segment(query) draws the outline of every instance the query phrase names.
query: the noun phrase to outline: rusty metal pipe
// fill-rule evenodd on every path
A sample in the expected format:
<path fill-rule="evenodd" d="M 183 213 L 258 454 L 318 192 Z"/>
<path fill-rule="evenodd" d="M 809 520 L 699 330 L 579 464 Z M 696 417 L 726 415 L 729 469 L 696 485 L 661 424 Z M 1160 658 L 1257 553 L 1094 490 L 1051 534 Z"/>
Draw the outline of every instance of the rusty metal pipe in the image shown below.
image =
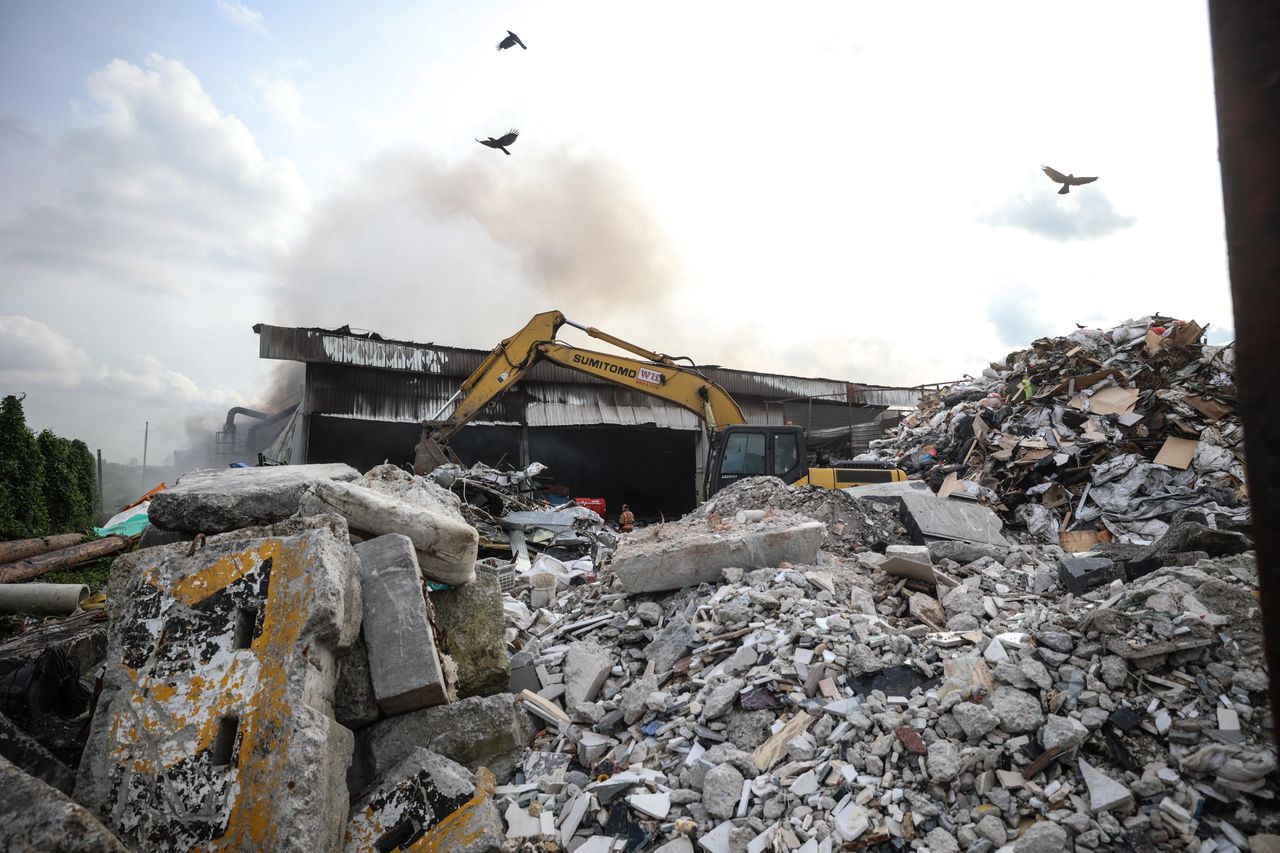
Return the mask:
<path fill-rule="evenodd" d="M 1226 232 L 1237 346 L 1236 376 L 1238 407 L 1245 430 L 1248 485 L 1252 506 L 1267 662 L 1271 676 L 1271 708 L 1280 708 L 1280 486 L 1280 360 L 1275 357 L 1275 345 L 1280 336 L 1280 140 L 1280 5 L 1246 0 L 1210 0 L 1209 9 Z"/>

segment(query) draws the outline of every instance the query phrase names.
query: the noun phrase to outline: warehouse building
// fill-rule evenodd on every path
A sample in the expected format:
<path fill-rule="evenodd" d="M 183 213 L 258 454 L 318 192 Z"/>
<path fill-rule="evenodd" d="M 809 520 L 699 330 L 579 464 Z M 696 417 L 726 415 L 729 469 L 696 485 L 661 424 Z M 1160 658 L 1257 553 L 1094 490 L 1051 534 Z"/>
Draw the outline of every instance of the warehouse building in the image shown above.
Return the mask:
<path fill-rule="evenodd" d="M 699 417 L 666 402 L 544 361 L 482 412 L 450 442 L 462 461 L 522 467 L 532 460 L 545 463 L 553 487 L 572 497 L 604 497 L 612 515 L 626 501 L 644 517 L 678 516 L 695 506 L 709 446 Z M 363 470 L 382 462 L 411 463 L 423 420 L 448 414 L 447 406 L 462 382 L 480 363 L 488 351 L 392 340 L 347 329 L 290 328 L 259 324 L 260 358 L 299 362 L 305 367 L 297 404 L 277 413 L 250 413 L 258 422 L 238 431 L 232 413 L 217 441 L 222 458 L 265 459 L 294 463 L 343 461 Z M 798 424 L 808 430 L 811 446 L 841 459 L 882 433 L 886 417 L 917 402 L 920 389 L 871 388 L 842 381 L 706 367 L 700 370 L 734 396 L 751 424 Z"/>

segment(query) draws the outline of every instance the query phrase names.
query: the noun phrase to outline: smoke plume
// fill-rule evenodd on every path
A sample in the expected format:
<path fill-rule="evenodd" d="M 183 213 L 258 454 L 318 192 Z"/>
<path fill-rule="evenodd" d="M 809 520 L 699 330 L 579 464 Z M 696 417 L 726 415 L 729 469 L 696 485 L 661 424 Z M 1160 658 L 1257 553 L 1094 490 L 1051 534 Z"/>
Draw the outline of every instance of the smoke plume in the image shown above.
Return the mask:
<path fill-rule="evenodd" d="M 676 253 L 636 188 L 618 166 L 580 151 L 566 149 L 548 153 L 529 148 L 509 158 L 483 152 L 451 165 L 420 154 L 402 153 L 375 161 L 360 180 L 317 209 L 309 232 L 281 266 L 274 295 L 275 322 L 288 325 L 350 326 L 377 331 L 387 337 L 487 348 L 520 327 L 534 313 L 557 307 L 581 322 L 602 326 L 636 312 L 646 314 L 655 328 L 662 322 L 659 307 L 679 288 L 680 270 Z"/>

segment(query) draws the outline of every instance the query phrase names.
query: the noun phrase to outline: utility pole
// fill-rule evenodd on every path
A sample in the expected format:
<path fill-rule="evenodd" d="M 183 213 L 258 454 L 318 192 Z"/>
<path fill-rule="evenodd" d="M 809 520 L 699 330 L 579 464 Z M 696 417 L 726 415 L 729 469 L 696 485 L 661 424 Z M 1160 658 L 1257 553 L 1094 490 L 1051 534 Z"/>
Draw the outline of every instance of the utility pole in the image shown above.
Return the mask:
<path fill-rule="evenodd" d="M 149 421 L 146 421 L 144 427 L 144 448 L 142 462 L 142 470 L 141 474 L 142 478 L 139 494 L 143 494 L 148 490 L 146 477 L 147 465 L 147 452 L 149 436 Z"/>

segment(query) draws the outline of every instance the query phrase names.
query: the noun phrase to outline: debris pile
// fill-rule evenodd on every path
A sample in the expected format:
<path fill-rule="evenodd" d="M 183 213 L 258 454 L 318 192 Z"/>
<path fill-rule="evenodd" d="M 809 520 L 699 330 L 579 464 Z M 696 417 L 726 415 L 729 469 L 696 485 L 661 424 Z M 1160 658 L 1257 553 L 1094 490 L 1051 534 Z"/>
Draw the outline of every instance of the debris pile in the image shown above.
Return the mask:
<path fill-rule="evenodd" d="M 850 556 L 860 551 L 871 550 L 883 551 L 886 545 L 905 541 L 906 530 L 892 510 L 880 504 L 855 497 L 845 491 L 812 486 L 792 488 L 776 477 L 753 477 L 740 480 L 722 490 L 690 514 L 693 518 L 705 518 L 715 515 L 725 518 L 735 518 L 739 512 L 768 509 L 791 511 L 825 523 L 828 528 L 822 542 L 822 550 L 842 556 Z"/>
<path fill-rule="evenodd" d="M 955 495 L 984 501 L 1027 530 L 1038 541 L 1084 551 L 1102 541 L 1149 545 L 1165 533 L 1177 510 L 1195 508 L 1213 515 L 1218 527 L 1246 526 L 1250 519 L 1243 464 L 1243 433 L 1234 409 L 1234 344 L 1212 346 L 1201 343 L 1204 329 L 1194 322 L 1154 316 L 1128 322 L 1110 330 L 1079 329 L 1064 337 L 1042 339 L 988 367 L 979 378 L 928 395 L 891 438 L 871 442 L 870 457 L 894 461 L 911 475 L 927 478 L 940 496 Z"/>
<path fill-rule="evenodd" d="M 1280 814 L 1273 802 L 1276 779 L 1253 552 L 1212 559 L 1186 553 L 1188 566 L 1163 566 L 1129 583 L 1119 577 L 1077 596 L 1060 584 L 1059 569 L 1070 557 L 1060 547 L 939 541 L 843 557 L 829 554 L 758 568 L 727 567 L 671 593 L 633 594 L 622 571 L 564 592 L 521 633 L 523 647 L 512 659 L 512 686 L 543 727 L 511 783 L 495 788 L 510 845 L 571 851 L 827 851 L 853 848 L 956 850 L 1249 849 L 1249 836 L 1280 829 Z M 704 556 L 686 528 L 653 537 L 686 545 L 690 563 Z M 625 537 L 614 560 L 620 567 L 650 546 Z M 759 521 L 721 528 L 718 535 L 742 540 Z M 646 530 L 714 524 L 706 510 L 680 523 Z"/>
<path fill-rule="evenodd" d="M 523 469 L 502 471 L 479 462 L 469 468 L 456 464 L 441 465 L 430 473 L 428 481 L 451 491 L 460 499 L 462 515 L 479 532 L 481 549 L 510 558 L 506 563 L 499 561 L 497 566 L 510 565 L 515 573 L 527 579 L 534 556 L 543 555 L 565 563 L 586 559 L 593 570 L 607 560 L 617 545 L 618 537 L 593 510 L 570 503 L 552 507 L 542 496 L 535 479 L 547 466 L 535 462 Z"/>
<path fill-rule="evenodd" d="M 1037 343 L 980 381 L 930 399 L 878 453 L 897 456 L 926 479 L 831 492 L 760 477 L 740 481 L 685 518 L 618 536 L 586 507 L 548 508 L 530 487 L 537 472 L 442 468 L 426 479 L 383 465 L 362 476 L 343 465 L 201 473 L 151 497 L 154 542 L 115 561 L 108 588 L 109 625 L 85 624 L 42 653 L 0 645 L 6 699 L 94 707 L 88 745 L 75 773 L 0 717 L 0 772 L 38 811 L 11 797 L 0 811 L 0 843 L 52 847 L 48 834 L 77 832 L 96 849 L 267 849 L 583 853 L 827 853 L 845 849 L 957 851 L 1259 850 L 1280 841 L 1273 715 L 1267 700 L 1257 573 L 1239 467 L 1239 428 L 1228 407 L 1231 350 L 1199 345 L 1199 327 L 1154 320 Z M 106 661 L 93 699 L 71 657 Z"/>
<path fill-rule="evenodd" d="M 501 593 L 496 577 L 476 574 L 478 539 L 453 492 L 386 464 L 362 476 L 345 466 L 232 469 L 185 478 L 152 504 L 152 519 L 173 525 L 163 533 L 182 541 L 138 549 L 113 564 L 107 597 L 110 615 L 99 692 L 73 792 L 87 827 L 95 819 L 129 849 L 186 849 L 207 845 L 251 849 L 391 849 L 421 844 L 442 849 L 489 851 L 501 842 L 503 828 L 492 794 L 533 736 L 528 717 L 509 693 Z M 69 771 L 14 738 L 0 738 L 22 769 L 69 789 Z"/>

